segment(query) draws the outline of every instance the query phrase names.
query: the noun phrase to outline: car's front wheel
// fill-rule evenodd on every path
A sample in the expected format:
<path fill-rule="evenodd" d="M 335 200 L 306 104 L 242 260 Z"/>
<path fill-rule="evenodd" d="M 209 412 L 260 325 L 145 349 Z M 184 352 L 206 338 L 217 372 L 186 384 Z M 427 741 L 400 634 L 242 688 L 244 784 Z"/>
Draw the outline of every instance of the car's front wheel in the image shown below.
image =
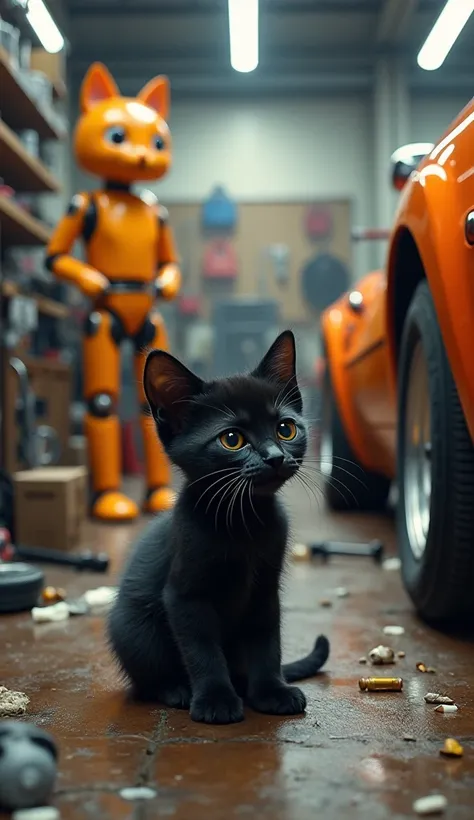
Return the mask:
<path fill-rule="evenodd" d="M 467 428 L 441 335 L 428 282 L 424 281 L 417 288 L 407 315 L 401 344 L 399 372 L 398 440 L 397 463 L 399 498 L 397 513 L 397 532 L 403 579 L 407 590 L 419 614 L 428 621 L 439 622 L 474 616 L 474 447 Z"/>

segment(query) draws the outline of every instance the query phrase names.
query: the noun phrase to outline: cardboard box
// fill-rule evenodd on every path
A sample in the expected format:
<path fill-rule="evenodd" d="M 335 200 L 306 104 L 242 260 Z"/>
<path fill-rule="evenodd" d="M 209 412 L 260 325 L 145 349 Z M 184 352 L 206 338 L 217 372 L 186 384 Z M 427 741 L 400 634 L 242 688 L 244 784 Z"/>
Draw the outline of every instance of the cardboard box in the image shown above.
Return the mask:
<path fill-rule="evenodd" d="M 66 96 L 66 61 L 64 48 L 59 53 L 52 54 L 47 52 L 41 48 L 34 48 L 31 52 L 30 66 L 31 70 L 43 72 L 48 78 L 52 84 L 55 94 L 60 97 Z"/>
<path fill-rule="evenodd" d="M 15 507 L 15 534 L 17 543 L 29 546 L 41 546 L 66 551 L 70 550 L 78 546 L 82 538 L 87 511 L 87 470 L 83 467 L 47 467 L 14 473 Z"/>

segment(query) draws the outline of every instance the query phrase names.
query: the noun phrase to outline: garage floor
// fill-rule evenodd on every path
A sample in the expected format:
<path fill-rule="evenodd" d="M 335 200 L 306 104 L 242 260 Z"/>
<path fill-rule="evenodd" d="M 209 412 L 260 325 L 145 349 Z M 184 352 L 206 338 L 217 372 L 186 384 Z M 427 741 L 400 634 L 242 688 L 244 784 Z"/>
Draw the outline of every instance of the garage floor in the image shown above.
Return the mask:
<path fill-rule="evenodd" d="M 187 714 L 127 703 L 104 643 L 103 618 L 82 616 L 61 624 L 33 626 L 29 615 L 0 618 L 0 683 L 30 695 L 29 717 L 54 734 L 60 748 L 60 771 L 55 802 L 64 818 L 71 820 L 171 817 L 177 820 L 229 820 L 235 818 L 286 820 L 313 820 L 318 816 L 338 819 L 347 815 L 372 819 L 413 817 L 412 804 L 415 798 L 439 791 L 450 801 L 446 817 L 460 819 L 474 817 L 474 657 L 472 641 L 441 635 L 417 621 L 396 572 L 384 570 L 365 559 L 337 559 L 327 566 L 294 564 L 290 567 L 284 601 L 285 658 L 294 658 L 307 650 L 321 630 L 329 635 L 333 649 L 324 675 L 303 685 L 309 701 L 307 714 L 299 719 L 281 719 L 248 713 L 244 723 L 228 727 L 210 727 L 192 723 Z M 288 493 L 298 539 L 330 537 L 344 539 L 382 538 L 391 552 L 395 548 L 391 520 L 362 517 L 333 518 L 296 490 Z M 358 679 L 369 671 L 358 663 L 359 657 L 383 641 L 407 654 L 392 670 L 405 681 L 403 693 L 371 694 L 359 692 Z M 114 583 L 135 529 L 90 526 L 88 546 L 109 550 L 112 560 L 112 574 L 106 583 Z M 71 596 L 103 583 L 104 578 L 50 569 L 48 582 L 66 587 Z M 436 714 L 424 701 L 425 692 L 449 693 L 460 707 L 455 715 Z M 146 802 L 128 802 L 119 795 L 122 788 L 135 785 L 151 785 L 157 796 Z M 465 746 L 463 759 L 443 759 L 438 751 L 447 737 L 455 737 Z M 381 631 L 386 624 L 400 624 L 407 630 L 402 637 L 386 638 Z M 436 674 L 421 674 L 415 667 L 420 660 L 436 669 Z M 345 586 L 349 597 L 337 598 L 335 588 Z M 329 597 L 334 606 L 324 609 L 318 602 Z"/>

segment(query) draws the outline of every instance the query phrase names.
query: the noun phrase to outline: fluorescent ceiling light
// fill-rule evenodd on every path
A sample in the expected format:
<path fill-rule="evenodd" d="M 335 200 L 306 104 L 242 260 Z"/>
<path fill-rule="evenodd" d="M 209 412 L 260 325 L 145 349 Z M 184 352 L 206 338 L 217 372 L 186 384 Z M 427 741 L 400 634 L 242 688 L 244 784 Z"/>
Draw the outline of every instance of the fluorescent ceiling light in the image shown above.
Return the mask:
<path fill-rule="evenodd" d="M 418 66 L 427 71 L 439 69 L 474 10 L 474 0 L 448 0 L 420 51 L 417 58 Z"/>
<path fill-rule="evenodd" d="M 257 67 L 259 60 L 259 0 L 229 0 L 228 4 L 229 10 L 230 54 L 230 61 L 234 70 L 245 73 L 253 71 Z"/>
<path fill-rule="evenodd" d="M 29 0 L 26 15 L 28 21 L 35 32 L 43 47 L 48 53 L 58 53 L 64 46 L 64 39 L 48 10 L 44 4 L 43 0 Z"/>

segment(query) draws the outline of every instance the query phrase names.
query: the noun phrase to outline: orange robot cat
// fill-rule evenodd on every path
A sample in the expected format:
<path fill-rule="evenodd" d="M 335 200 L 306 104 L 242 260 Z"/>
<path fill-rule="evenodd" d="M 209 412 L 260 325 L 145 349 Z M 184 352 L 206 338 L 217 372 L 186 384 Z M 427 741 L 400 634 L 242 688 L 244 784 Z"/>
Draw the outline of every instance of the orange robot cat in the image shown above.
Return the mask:
<path fill-rule="evenodd" d="M 55 229 L 47 250 L 47 265 L 56 276 L 78 287 L 92 302 L 92 310 L 86 322 L 84 344 L 84 390 L 87 407 L 85 430 L 88 439 L 93 493 L 92 515 L 103 520 L 131 520 L 139 514 L 138 505 L 121 492 L 120 423 L 116 412 L 120 388 L 120 343 L 128 338 L 134 343 L 136 377 L 141 407 L 141 426 L 145 449 L 147 491 L 144 506 L 145 512 L 160 512 L 173 506 L 174 494 L 170 488 L 170 467 L 149 418 L 142 386 L 142 373 L 147 347 L 167 349 L 167 336 L 162 317 L 152 309 L 156 298 L 173 299 L 179 291 L 181 279 L 176 250 L 166 211 L 150 193 L 133 194 L 131 183 L 160 179 L 167 171 L 171 162 L 171 139 L 166 120 L 169 109 L 169 82 L 163 75 L 151 80 L 135 98 L 122 97 L 113 79 L 102 64 L 93 64 L 84 78 L 80 96 L 81 112 L 75 134 L 75 154 L 81 167 L 105 181 L 95 192 L 75 194 L 66 214 Z M 70 254 L 76 239 L 83 239 L 86 261 L 82 262 Z"/>

